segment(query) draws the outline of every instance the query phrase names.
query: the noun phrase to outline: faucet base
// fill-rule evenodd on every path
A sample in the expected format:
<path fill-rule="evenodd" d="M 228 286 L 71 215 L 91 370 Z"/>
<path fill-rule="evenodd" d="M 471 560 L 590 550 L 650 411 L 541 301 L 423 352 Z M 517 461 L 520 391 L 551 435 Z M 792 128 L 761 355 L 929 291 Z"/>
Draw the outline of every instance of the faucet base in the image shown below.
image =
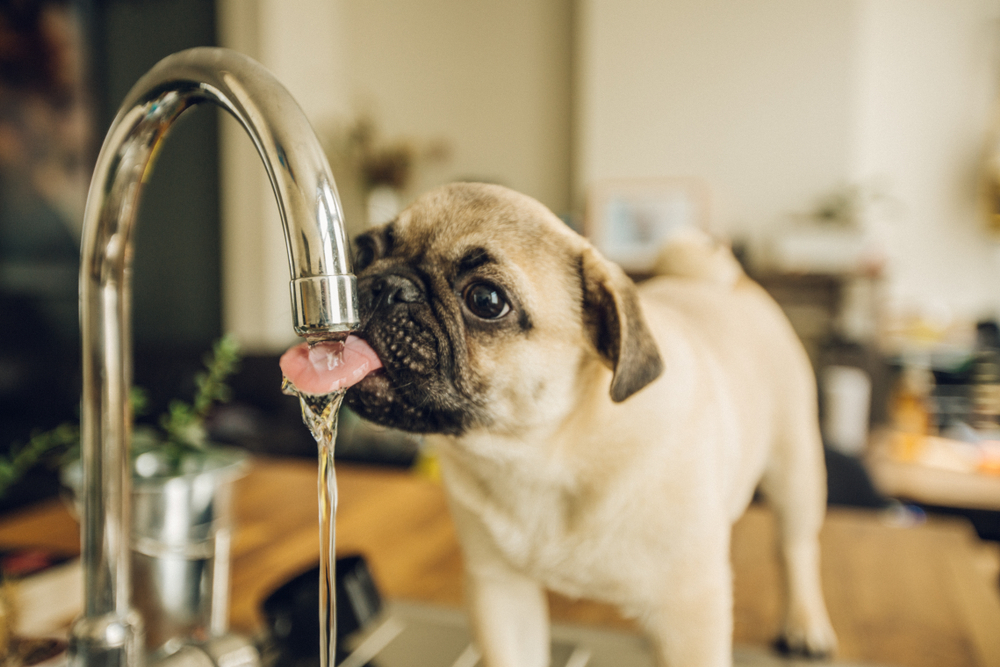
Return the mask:
<path fill-rule="evenodd" d="M 141 617 L 133 611 L 122 617 L 112 613 L 103 616 L 78 618 L 71 626 L 68 651 L 70 667 L 109 667 L 140 666 L 144 664 L 144 631 Z"/>
<path fill-rule="evenodd" d="M 235 633 L 215 637 L 203 643 L 185 645 L 171 654 L 157 659 L 157 656 L 151 657 L 152 667 L 262 667 L 261 654 L 251 640 Z"/>

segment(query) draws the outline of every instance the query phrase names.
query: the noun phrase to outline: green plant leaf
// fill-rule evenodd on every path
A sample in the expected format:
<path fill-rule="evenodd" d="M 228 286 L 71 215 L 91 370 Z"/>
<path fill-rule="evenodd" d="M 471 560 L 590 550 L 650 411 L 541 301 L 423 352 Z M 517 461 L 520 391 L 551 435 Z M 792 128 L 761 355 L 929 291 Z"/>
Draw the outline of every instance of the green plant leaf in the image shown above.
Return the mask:
<path fill-rule="evenodd" d="M 191 404 L 175 398 L 169 403 L 167 411 L 158 417 L 160 432 L 154 435 L 143 427 L 137 427 L 133 441 L 133 455 L 160 447 L 173 472 L 179 471 L 185 455 L 204 450 L 207 445 L 205 422 L 215 404 L 230 400 L 231 390 L 226 381 L 238 368 L 241 356 L 238 342 L 234 336 L 226 335 L 215 342 L 211 352 L 204 357 L 205 370 L 195 376 L 196 393 Z M 80 430 L 78 424 L 64 423 L 48 431 L 33 433 L 27 444 L 14 444 L 7 455 L 0 455 L 0 499 L 32 468 L 50 458 L 62 464 L 79 456 Z M 144 415 L 148 409 L 148 394 L 141 387 L 133 387 L 129 396 L 132 415 Z"/>

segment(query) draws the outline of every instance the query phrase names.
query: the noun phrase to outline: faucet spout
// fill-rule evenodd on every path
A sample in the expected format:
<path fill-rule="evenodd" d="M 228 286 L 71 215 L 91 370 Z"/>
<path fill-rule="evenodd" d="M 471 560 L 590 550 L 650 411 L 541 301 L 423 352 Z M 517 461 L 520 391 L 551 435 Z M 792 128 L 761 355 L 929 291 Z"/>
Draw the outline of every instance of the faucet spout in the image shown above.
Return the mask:
<path fill-rule="evenodd" d="M 153 68 L 131 89 L 106 137 L 96 165 L 85 212 L 81 255 L 80 306 L 83 352 L 82 446 L 83 480 L 82 550 L 85 608 L 70 632 L 71 665 L 133 667 L 144 663 L 142 621 L 131 607 L 130 538 L 131 469 L 128 452 L 131 424 L 127 397 L 132 378 L 130 329 L 132 237 L 140 190 L 167 130 L 186 109 L 207 101 L 226 109 L 247 131 L 262 159 L 274 191 L 284 230 L 290 268 L 293 323 L 296 334 L 311 339 L 344 335 L 358 324 L 356 285 L 351 269 L 341 206 L 329 166 L 307 118 L 284 87 L 258 63 L 230 50 L 200 47 L 168 56 Z"/>

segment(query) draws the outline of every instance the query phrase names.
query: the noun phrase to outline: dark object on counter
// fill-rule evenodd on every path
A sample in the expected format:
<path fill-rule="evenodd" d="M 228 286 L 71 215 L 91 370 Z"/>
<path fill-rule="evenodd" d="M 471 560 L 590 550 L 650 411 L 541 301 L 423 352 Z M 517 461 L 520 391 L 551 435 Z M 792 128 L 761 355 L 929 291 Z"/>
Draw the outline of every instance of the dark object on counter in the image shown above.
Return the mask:
<path fill-rule="evenodd" d="M 68 645 L 65 640 L 52 638 L 34 638 L 14 637 L 8 655 L 4 657 L 16 665 L 23 667 L 29 667 L 53 661 L 59 656 L 65 653 Z"/>
<path fill-rule="evenodd" d="M 284 584 L 265 599 L 262 606 L 273 648 L 277 653 L 275 664 L 292 667 L 312 667 L 319 664 L 319 566 L 301 574 Z M 382 600 L 363 555 L 339 557 L 336 564 L 337 664 L 347 656 L 342 647 L 345 639 L 364 628 L 379 615 L 382 609 Z"/>
<path fill-rule="evenodd" d="M 890 506 L 890 501 L 877 491 L 862 461 L 856 458 L 826 447 L 824 448 L 828 487 L 828 505 L 834 505 L 882 509 Z"/>
<path fill-rule="evenodd" d="M 978 349 L 1000 349 L 1000 324 L 993 320 L 983 320 L 976 323 L 976 345 Z"/>
<path fill-rule="evenodd" d="M 977 324 L 977 343 L 970 375 L 971 385 L 969 389 L 970 407 L 969 424 L 975 429 L 988 432 L 997 428 L 1000 423 L 1000 331 L 995 321 L 982 321 Z"/>
<path fill-rule="evenodd" d="M 920 507 L 929 514 L 938 514 L 963 517 L 969 521 L 980 539 L 988 541 L 1000 543 L 1000 511 L 981 509 L 949 507 L 933 505 L 921 505 Z"/>

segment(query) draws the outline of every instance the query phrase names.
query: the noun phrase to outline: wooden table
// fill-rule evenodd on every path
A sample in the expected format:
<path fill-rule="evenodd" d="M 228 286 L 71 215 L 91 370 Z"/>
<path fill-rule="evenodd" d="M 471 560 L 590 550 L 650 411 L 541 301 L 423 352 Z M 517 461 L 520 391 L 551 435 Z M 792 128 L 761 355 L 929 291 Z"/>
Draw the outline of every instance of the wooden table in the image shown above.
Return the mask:
<path fill-rule="evenodd" d="M 822 534 L 824 585 L 832 621 L 839 637 L 841 659 L 908 667 L 992 667 L 1000 665 L 1000 598 L 995 571 L 989 571 L 996 556 L 976 540 L 970 528 L 960 520 L 934 519 L 915 527 L 892 526 L 880 514 L 836 509 L 830 512 Z M 461 558 L 441 488 L 436 483 L 397 471 L 339 465 L 340 509 L 338 519 L 338 553 L 364 552 L 378 584 L 385 597 L 459 606 L 462 594 Z M 318 555 L 315 465 L 311 461 L 258 460 L 253 471 L 239 485 L 236 506 L 238 524 L 233 551 L 232 626 L 247 633 L 260 630 L 259 603 L 268 593 L 295 574 L 315 565 Z M 733 550 L 735 577 L 735 639 L 739 644 L 767 645 L 779 630 L 780 601 L 773 543 L 774 521 L 767 510 L 754 506 L 734 529 Z M 33 545 L 78 551 L 78 528 L 61 503 L 51 502 L 0 520 L 0 546 Z M 557 620 L 633 630 L 635 626 L 604 605 L 550 596 L 553 617 Z"/>

